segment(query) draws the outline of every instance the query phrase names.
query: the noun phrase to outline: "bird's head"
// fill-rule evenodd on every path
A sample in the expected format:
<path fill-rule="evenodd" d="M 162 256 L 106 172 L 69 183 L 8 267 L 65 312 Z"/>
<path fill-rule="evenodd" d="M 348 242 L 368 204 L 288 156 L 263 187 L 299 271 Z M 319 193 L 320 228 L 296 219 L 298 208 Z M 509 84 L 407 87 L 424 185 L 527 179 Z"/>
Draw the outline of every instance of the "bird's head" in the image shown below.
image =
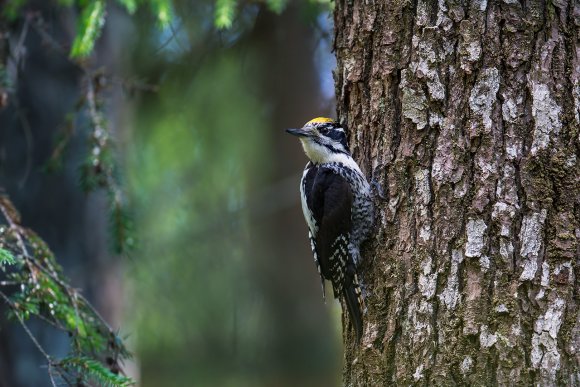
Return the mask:
<path fill-rule="evenodd" d="M 287 132 L 298 137 L 301 141 L 305 152 L 309 159 L 315 163 L 342 162 L 342 159 L 351 157 L 344 128 L 338 123 L 332 119 L 323 117 L 318 117 L 307 122 L 302 128 L 296 129 L 286 129 Z"/>

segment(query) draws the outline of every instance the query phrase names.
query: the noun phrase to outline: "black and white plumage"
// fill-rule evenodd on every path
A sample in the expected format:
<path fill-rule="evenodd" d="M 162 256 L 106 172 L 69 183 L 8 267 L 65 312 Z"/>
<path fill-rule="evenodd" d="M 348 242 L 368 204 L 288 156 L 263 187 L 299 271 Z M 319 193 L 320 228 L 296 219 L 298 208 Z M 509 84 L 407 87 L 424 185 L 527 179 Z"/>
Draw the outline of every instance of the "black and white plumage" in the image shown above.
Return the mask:
<path fill-rule="evenodd" d="M 331 281 L 335 298 L 343 299 L 347 307 L 358 341 L 361 337 L 363 328 L 362 319 L 364 308 L 357 268 L 360 261 L 360 244 L 367 238 L 373 224 L 373 207 L 370 187 L 359 167 L 350 154 L 344 129 L 336 122 L 327 118 L 315 118 L 299 129 L 287 129 L 288 133 L 298 136 L 302 143 L 305 152 L 310 160 L 304 170 L 300 186 L 303 213 L 308 225 L 310 240 L 315 262 L 321 277 L 324 297 L 324 279 Z"/>

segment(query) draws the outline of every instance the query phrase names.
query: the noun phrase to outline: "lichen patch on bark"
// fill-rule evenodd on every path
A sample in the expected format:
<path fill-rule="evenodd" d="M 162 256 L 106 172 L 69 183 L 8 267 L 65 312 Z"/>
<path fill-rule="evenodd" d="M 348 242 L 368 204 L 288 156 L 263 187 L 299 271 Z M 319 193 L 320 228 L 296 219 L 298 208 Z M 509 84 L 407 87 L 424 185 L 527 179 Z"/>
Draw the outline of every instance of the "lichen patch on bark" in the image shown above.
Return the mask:
<path fill-rule="evenodd" d="M 543 225 L 545 221 L 547 212 L 544 208 L 541 212 L 537 212 L 527 215 L 523 218 L 522 225 L 519 237 L 521 245 L 520 255 L 525 258 L 523 265 L 523 270 L 520 276 L 521 281 L 534 279 L 538 266 L 538 259 L 543 240 Z"/>
<path fill-rule="evenodd" d="M 472 356 L 466 356 L 463 360 L 460 366 L 461 373 L 464 375 L 468 374 L 471 370 L 473 365 L 473 359 L 470 357 Z"/>
<path fill-rule="evenodd" d="M 459 250 L 452 250 L 451 265 L 449 273 L 447 280 L 447 284 L 445 288 L 439 297 L 443 303 L 448 309 L 453 310 L 456 306 L 459 300 L 459 293 L 458 289 L 459 285 L 458 271 L 459 265 L 463 260 L 463 253 Z"/>
<path fill-rule="evenodd" d="M 410 84 L 406 80 L 408 73 L 406 69 L 402 74 L 401 88 L 402 92 L 401 104 L 402 108 L 403 116 L 411 120 L 419 130 L 423 129 L 428 125 L 427 104 L 427 99 L 424 93 L 421 89 L 415 88 Z"/>
<path fill-rule="evenodd" d="M 482 325 L 480 330 L 480 334 L 479 338 L 480 344 L 483 348 L 488 348 L 493 346 L 497 341 L 497 335 L 489 332 L 489 329 L 487 325 Z"/>
<path fill-rule="evenodd" d="M 423 269 L 419 276 L 418 286 L 421 293 L 426 299 L 430 299 L 435 295 L 436 289 L 437 273 L 432 273 L 432 267 L 431 269 L 432 261 L 431 257 L 428 257 L 423 263 Z"/>
<path fill-rule="evenodd" d="M 499 72 L 496 68 L 487 68 L 482 71 L 478 80 L 471 92 L 469 99 L 469 105 L 472 111 L 477 115 L 481 117 L 485 129 L 490 130 L 492 125 L 492 108 L 495 101 L 499 86 L 500 81 Z"/>
<path fill-rule="evenodd" d="M 482 219 L 470 219 L 467 224 L 466 228 L 467 238 L 467 242 L 465 248 L 465 257 L 479 257 L 481 254 L 484 247 L 484 236 L 487 226 Z"/>
<path fill-rule="evenodd" d="M 551 136 L 557 136 L 562 126 L 559 116 L 561 111 L 560 107 L 551 96 L 549 88 L 546 84 L 539 83 L 532 81 L 532 97 L 533 101 L 532 108 L 532 115 L 534 119 L 534 128 L 533 141 L 531 149 L 531 154 L 536 155 L 539 150 L 546 149 L 549 144 Z"/>
<path fill-rule="evenodd" d="M 532 337 L 532 348 L 530 356 L 532 367 L 539 369 L 548 381 L 555 381 L 556 371 L 560 369 L 560 355 L 557 344 L 557 339 L 562 323 L 562 317 L 565 307 L 565 301 L 561 298 L 557 297 L 549 306 L 545 314 L 538 317 L 534 325 L 534 333 Z"/>

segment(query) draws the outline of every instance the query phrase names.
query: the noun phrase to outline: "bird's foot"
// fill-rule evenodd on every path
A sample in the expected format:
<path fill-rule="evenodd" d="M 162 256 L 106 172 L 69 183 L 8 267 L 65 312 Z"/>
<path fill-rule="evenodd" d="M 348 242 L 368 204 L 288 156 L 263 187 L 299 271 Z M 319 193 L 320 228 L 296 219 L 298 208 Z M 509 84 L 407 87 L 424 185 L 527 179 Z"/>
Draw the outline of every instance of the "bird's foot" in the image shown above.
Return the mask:
<path fill-rule="evenodd" d="M 381 185 L 377 180 L 373 178 L 371 181 L 370 185 L 371 185 L 374 196 L 378 197 L 383 200 L 388 200 L 388 199 Z"/>

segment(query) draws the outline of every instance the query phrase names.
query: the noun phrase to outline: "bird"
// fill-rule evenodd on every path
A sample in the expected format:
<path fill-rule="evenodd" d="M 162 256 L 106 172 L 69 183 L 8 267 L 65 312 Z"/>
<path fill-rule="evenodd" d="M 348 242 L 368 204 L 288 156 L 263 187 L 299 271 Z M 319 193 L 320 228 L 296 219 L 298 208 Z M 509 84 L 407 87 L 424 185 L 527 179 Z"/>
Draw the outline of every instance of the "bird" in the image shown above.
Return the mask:
<path fill-rule="evenodd" d="M 304 169 L 300 184 L 300 193 L 303 213 L 308 227 L 310 243 L 315 263 L 321 278 L 323 296 L 325 300 L 324 280 L 328 280 L 332 284 L 334 297 L 342 300 L 346 306 L 358 343 L 363 335 L 363 315 L 365 311 L 359 271 L 361 243 L 368 238 L 373 225 L 374 211 L 370 185 L 350 152 L 345 127 L 333 119 L 325 117 L 317 117 L 307 122 L 301 129 L 286 129 L 287 133 L 298 137 L 309 160 Z"/>

